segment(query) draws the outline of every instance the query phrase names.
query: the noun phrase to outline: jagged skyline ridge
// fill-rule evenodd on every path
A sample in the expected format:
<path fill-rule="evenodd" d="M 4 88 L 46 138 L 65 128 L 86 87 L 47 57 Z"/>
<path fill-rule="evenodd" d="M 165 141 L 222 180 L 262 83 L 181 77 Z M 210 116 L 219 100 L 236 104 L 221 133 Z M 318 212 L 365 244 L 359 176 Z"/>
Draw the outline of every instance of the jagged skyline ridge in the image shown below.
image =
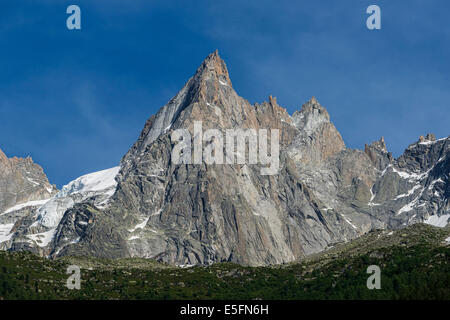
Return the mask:
<path fill-rule="evenodd" d="M 50 179 L 59 186 L 83 174 L 115 165 L 136 138 L 135 130 L 143 125 L 142 120 L 155 113 L 192 73 L 190 66 L 199 64 L 205 55 L 218 47 L 232 69 L 233 85 L 240 95 L 252 102 L 261 102 L 270 94 L 277 96 L 279 102 L 292 113 L 313 94 L 327 107 L 349 147 L 362 149 L 365 144 L 384 135 L 389 149 L 397 156 L 419 135 L 434 132 L 438 138 L 447 135 L 448 103 L 448 41 L 442 41 L 449 32 L 442 8 L 448 5 L 444 0 L 431 3 L 416 1 L 405 11 L 400 3 L 385 3 L 382 9 L 396 14 L 383 16 L 383 29 L 374 34 L 365 29 L 365 8 L 341 2 L 331 3 L 265 3 L 207 2 L 189 7 L 142 3 L 126 8 L 116 1 L 102 4 L 80 0 L 89 22 L 80 34 L 67 33 L 64 23 L 65 10 L 58 1 L 46 1 L 45 6 L 29 3 L 3 4 L 2 11 L 8 19 L 2 19 L 1 38 L 11 46 L 1 52 L 0 103 L 0 144 L 8 156 L 25 156 L 29 154 L 39 163 L 45 163 Z M 80 157 L 87 150 L 91 157 Z M 164 19 L 168 14 L 174 19 Z"/>

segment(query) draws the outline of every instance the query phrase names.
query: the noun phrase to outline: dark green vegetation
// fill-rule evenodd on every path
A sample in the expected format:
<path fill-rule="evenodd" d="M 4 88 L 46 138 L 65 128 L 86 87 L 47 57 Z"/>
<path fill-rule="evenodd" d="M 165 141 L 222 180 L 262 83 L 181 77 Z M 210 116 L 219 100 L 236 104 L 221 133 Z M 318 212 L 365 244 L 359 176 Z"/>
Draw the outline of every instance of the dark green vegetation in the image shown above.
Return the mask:
<path fill-rule="evenodd" d="M 337 246 L 325 252 L 309 258 L 301 263 L 271 267 L 245 267 L 227 263 L 219 264 L 207 267 L 177 268 L 142 259 L 98 260 L 100 259 L 68 257 L 56 260 L 49 260 L 24 252 L 14 253 L 0 252 L 0 299 L 446 299 L 450 299 L 450 246 L 446 245 L 444 239 L 450 235 L 450 230 L 436 228 L 420 224 L 396 231 L 392 234 L 385 231 L 375 231 L 347 244 Z M 81 267 L 81 290 L 70 290 L 65 287 L 67 277 L 66 267 L 74 263 Z M 368 276 L 366 272 L 368 265 L 377 264 L 381 269 L 381 290 L 368 290 L 366 286 Z"/>

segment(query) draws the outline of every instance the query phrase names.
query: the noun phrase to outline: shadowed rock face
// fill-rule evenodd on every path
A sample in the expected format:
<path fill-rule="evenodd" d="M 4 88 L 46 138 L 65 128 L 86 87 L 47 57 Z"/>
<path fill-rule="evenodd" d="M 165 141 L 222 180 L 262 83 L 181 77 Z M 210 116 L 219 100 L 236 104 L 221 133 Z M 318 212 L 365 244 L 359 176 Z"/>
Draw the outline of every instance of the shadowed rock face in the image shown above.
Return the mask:
<path fill-rule="evenodd" d="M 449 139 L 434 140 L 429 136 L 410 146 L 399 159 L 393 159 L 386 147 L 384 139 L 366 146 L 364 151 L 346 148 L 341 136 L 330 120 L 328 112 L 314 97 L 291 116 L 270 96 L 268 102 L 252 105 L 234 91 L 226 65 L 215 51 L 209 55 L 176 96 L 147 121 L 138 139 L 122 160 L 115 193 L 104 206 L 99 206 L 98 194 L 75 205 L 65 212 L 46 251 L 50 256 L 73 255 L 90 255 L 104 257 L 124 257 L 135 256 L 153 258 L 173 264 L 209 264 L 222 261 L 231 261 L 248 265 L 265 265 L 291 262 L 320 251 L 335 243 L 348 241 L 375 228 L 398 228 L 410 223 L 423 221 L 433 217 L 444 217 L 448 212 L 448 182 L 449 164 L 447 159 Z M 280 167 L 277 175 L 261 175 L 260 164 L 174 164 L 171 153 L 173 146 L 171 135 L 177 129 L 186 129 L 193 135 L 194 121 L 202 121 L 203 131 L 214 128 L 225 134 L 227 129 L 278 129 L 280 133 Z"/>
<path fill-rule="evenodd" d="M 450 151 L 450 137 L 435 140 L 433 135 L 428 135 L 429 139 L 421 139 L 417 142 L 410 145 L 400 157 L 386 166 L 378 175 L 378 179 L 373 187 L 372 211 L 375 215 L 385 219 L 387 228 L 397 228 L 423 221 L 436 225 L 436 221 L 440 219 L 439 226 L 445 226 L 450 215 L 449 201 L 450 187 L 449 181 L 450 165 L 449 155 Z"/>

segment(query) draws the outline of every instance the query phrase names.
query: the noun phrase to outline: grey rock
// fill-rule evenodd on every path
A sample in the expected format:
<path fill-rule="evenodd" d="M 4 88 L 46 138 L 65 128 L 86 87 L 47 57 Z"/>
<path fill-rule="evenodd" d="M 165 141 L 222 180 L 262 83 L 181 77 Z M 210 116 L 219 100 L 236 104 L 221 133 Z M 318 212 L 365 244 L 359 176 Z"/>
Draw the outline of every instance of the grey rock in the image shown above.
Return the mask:
<path fill-rule="evenodd" d="M 52 239 L 46 247 L 38 249 L 29 244 L 14 243 L 12 250 L 39 250 L 52 257 L 68 255 L 87 255 L 112 258 L 131 257 L 151 258 L 177 265 L 211 264 L 222 261 L 230 261 L 247 265 L 269 265 L 296 261 L 340 243 L 349 241 L 375 229 L 397 229 L 413 223 L 443 221 L 449 213 L 449 138 L 437 140 L 430 134 L 408 147 L 403 155 L 395 160 L 389 152 L 383 139 L 365 146 L 364 151 L 347 148 L 325 109 L 314 97 L 291 116 L 270 96 L 268 101 L 252 105 L 234 91 L 224 61 L 214 52 L 208 56 L 178 94 L 147 121 L 138 139 L 121 161 L 116 188 L 107 205 L 100 205 L 103 201 L 101 192 L 79 201 L 63 213 Z M 175 164 L 171 157 L 172 146 L 171 135 L 175 129 L 187 129 L 192 135 L 194 121 L 202 121 L 204 130 L 212 128 L 223 132 L 231 128 L 280 129 L 280 169 L 277 175 L 260 175 L 260 164 Z M 23 219 L 15 226 L 18 236 L 36 224 L 32 219 Z"/>
<path fill-rule="evenodd" d="M 393 162 L 393 158 L 392 153 L 388 152 L 386 146 L 383 136 L 379 141 L 376 141 L 369 145 L 366 144 L 364 152 L 368 155 L 374 166 L 379 170 L 385 170 L 386 166 Z"/>
<path fill-rule="evenodd" d="M 1 149 L 0 152 L 0 214 L 10 208 L 27 202 L 47 199 L 58 192 L 56 187 L 50 184 L 42 169 L 38 164 L 34 163 L 31 157 L 23 158 L 7 158 Z"/>

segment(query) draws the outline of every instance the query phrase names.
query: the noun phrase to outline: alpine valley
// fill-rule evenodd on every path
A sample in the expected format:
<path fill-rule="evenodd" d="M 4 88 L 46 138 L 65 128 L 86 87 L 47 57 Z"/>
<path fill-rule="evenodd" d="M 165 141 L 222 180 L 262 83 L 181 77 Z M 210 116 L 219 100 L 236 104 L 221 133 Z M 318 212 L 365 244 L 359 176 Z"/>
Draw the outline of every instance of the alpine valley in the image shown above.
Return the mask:
<path fill-rule="evenodd" d="M 146 258 L 172 265 L 208 265 L 221 262 L 231 262 L 245 266 L 263 266 L 303 261 L 316 254 L 378 230 L 388 233 L 420 222 L 444 228 L 449 222 L 450 168 L 450 137 L 437 139 L 430 133 L 408 146 L 402 155 L 396 159 L 387 150 L 384 139 L 368 144 L 361 150 L 347 148 L 340 134 L 334 126 L 326 109 L 313 97 L 291 116 L 272 96 L 267 102 L 252 105 L 234 91 L 225 63 L 216 51 L 208 56 L 179 92 L 154 115 L 148 119 L 138 139 L 116 167 L 83 176 L 67 184 L 60 190 L 50 184 L 42 168 L 30 159 L 8 158 L 0 149 L 0 250 L 29 251 L 43 257 L 53 258 L 79 256 L 98 258 Z M 171 134 L 177 129 L 187 129 L 192 136 L 194 121 L 202 121 L 203 129 L 217 129 L 224 132 L 229 128 L 278 129 L 280 133 L 280 162 L 278 175 L 260 175 L 261 164 L 175 164 L 171 157 L 173 145 Z"/>

